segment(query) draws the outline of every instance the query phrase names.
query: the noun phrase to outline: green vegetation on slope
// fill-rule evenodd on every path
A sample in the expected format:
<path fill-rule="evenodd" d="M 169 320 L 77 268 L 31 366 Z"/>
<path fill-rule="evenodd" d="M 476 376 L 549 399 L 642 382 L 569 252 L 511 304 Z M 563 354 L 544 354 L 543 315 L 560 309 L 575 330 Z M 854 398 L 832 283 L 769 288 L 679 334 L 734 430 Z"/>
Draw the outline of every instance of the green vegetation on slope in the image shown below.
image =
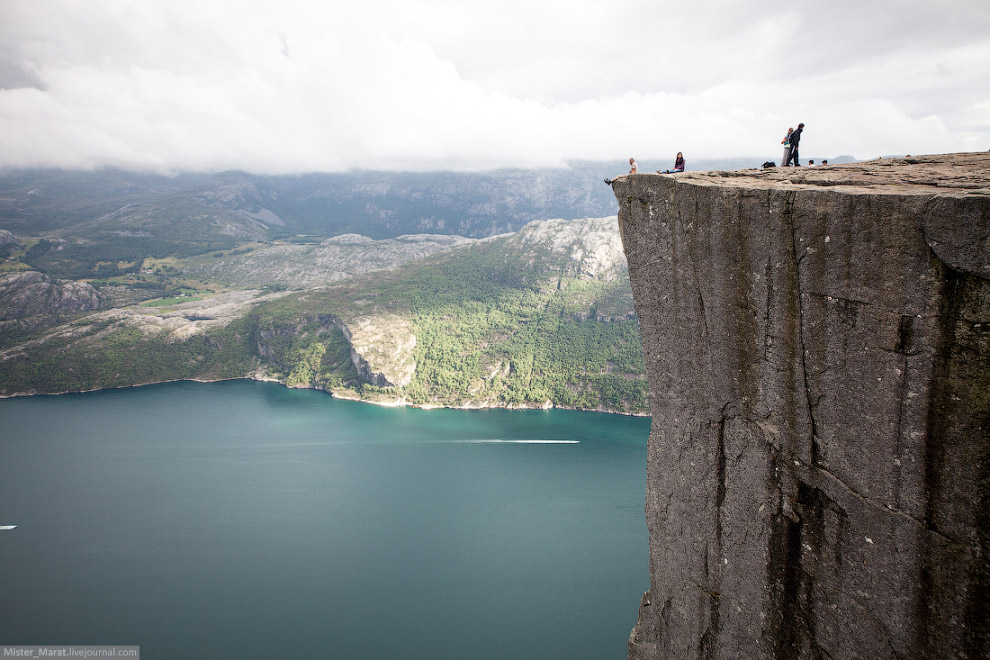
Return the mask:
<path fill-rule="evenodd" d="M 331 323 L 324 323 L 317 320 L 302 319 L 295 325 L 281 324 L 276 327 L 268 325 L 258 331 L 259 348 L 264 352 L 270 370 L 277 374 L 290 386 L 318 387 L 329 390 L 345 386 L 360 387 L 359 379 L 350 357 L 350 345 L 341 330 Z M 257 323 L 257 315 L 253 316 Z"/>
<path fill-rule="evenodd" d="M 493 241 L 395 270 L 352 279 L 323 290 L 302 292 L 263 306 L 257 311 L 263 332 L 273 333 L 297 326 L 300 318 L 329 314 L 344 320 L 386 313 L 410 318 L 416 335 L 416 370 L 408 386 L 384 390 L 364 386 L 361 393 L 372 398 L 384 394 L 419 404 L 552 405 L 645 413 L 647 388 L 637 322 L 631 313 L 631 294 L 625 277 L 610 282 L 569 277 L 546 277 L 558 269 L 556 263 L 520 263 L 518 256 L 502 251 L 503 241 Z M 275 351 L 287 365 L 323 341 L 316 333 L 308 333 L 287 352 Z M 622 317 L 611 322 L 598 321 L 598 314 Z"/>
<path fill-rule="evenodd" d="M 244 317 L 207 336 L 198 335 L 181 342 L 170 342 L 159 336 L 150 336 L 133 327 L 112 327 L 109 321 L 90 326 L 83 337 L 57 337 L 25 346 L 16 357 L 6 360 L 0 378 L 0 393 L 7 394 L 26 392 L 51 393 L 126 386 L 180 379 L 222 379 L 245 376 L 253 363 L 252 337 L 255 329 L 251 317 Z"/>
<path fill-rule="evenodd" d="M 500 237 L 395 268 L 288 295 L 259 304 L 222 329 L 211 329 L 181 341 L 111 322 L 76 321 L 72 338 L 57 334 L 7 351 L 0 377 L 0 395 L 26 391 L 57 392 L 119 386 L 183 378 L 217 379 L 265 373 L 292 386 L 320 387 L 372 400 L 403 400 L 422 405 L 531 406 L 548 405 L 630 412 L 647 412 L 645 369 L 627 276 L 622 269 L 593 279 L 578 271 L 568 249 L 556 252 L 534 249 L 533 245 Z M 363 381 L 351 359 L 351 346 L 341 329 L 363 319 L 401 319 L 415 337 L 415 372 L 404 387 L 378 388 Z"/>
<path fill-rule="evenodd" d="M 30 248 L 22 260 L 36 269 L 62 279 L 102 278 L 138 272 L 143 261 L 150 257 L 184 257 L 231 248 L 236 244 L 232 241 L 187 241 L 142 237 L 102 237 L 97 241 L 68 241 L 60 243 L 43 239 Z"/>

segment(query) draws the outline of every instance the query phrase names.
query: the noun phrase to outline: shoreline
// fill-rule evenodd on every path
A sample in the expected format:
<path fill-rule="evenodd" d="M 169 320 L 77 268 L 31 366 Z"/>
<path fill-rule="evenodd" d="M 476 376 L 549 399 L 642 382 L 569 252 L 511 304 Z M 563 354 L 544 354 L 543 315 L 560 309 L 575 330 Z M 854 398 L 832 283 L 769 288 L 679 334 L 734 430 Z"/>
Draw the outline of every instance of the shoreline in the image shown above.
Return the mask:
<path fill-rule="evenodd" d="M 191 378 L 179 379 L 172 379 L 127 385 L 95 388 L 84 390 L 69 390 L 61 392 L 18 392 L 11 394 L 0 395 L 0 400 L 17 398 L 38 397 L 51 397 L 72 394 L 84 394 L 103 391 L 119 390 L 179 382 L 211 383 L 244 380 L 273 383 L 289 389 L 305 389 L 323 392 L 335 399 L 388 407 L 408 407 L 426 410 L 442 409 L 459 410 L 482 410 L 489 409 L 512 410 L 566 410 L 636 417 L 650 417 L 649 413 L 638 413 L 613 410 L 593 409 L 542 404 L 536 405 L 475 405 L 467 404 L 453 405 L 432 403 L 418 404 L 407 401 L 404 397 L 387 400 L 371 400 L 332 391 L 322 387 L 288 385 L 280 379 L 254 375 L 246 375 L 241 377 L 210 379 Z"/>

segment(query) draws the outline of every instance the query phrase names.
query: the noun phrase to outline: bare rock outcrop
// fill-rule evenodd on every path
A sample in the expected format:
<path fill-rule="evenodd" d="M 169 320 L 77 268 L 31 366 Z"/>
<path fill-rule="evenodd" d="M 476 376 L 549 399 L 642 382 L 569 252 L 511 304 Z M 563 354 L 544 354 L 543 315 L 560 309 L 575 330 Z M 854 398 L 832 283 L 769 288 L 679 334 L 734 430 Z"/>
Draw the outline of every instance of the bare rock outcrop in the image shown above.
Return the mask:
<path fill-rule="evenodd" d="M 18 247 L 23 246 L 23 242 L 14 234 L 7 230 L 0 229 L 0 248 L 3 248 L 7 246 Z"/>
<path fill-rule="evenodd" d="M 591 218 L 578 221 L 555 219 L 530 222 L 508 239 L 507 248 L 516 250 L 531 263 L 548 258 L 555 258 L 562 261 L 561 274 L 589 279 L 601 279 L 607 282 L 626 275 L 626 262 L 617 228 L 617 218 L 613 217 Z"/>
<path fill-rule="evenodd" d="M 217 260 L 205 260 L 200 263 L 193 262 L 184 268 L 185 274 L 245 286 L 259 287 L 274 284 L 298 288 L 312 287 L 347 278 L 354 275 L 393 267 L 475 242 L 458 236 L 422 235 L 401 236 L 393 239 L 375 240 L 356 234 L 345 234 L 325 240 L 318 245 L 301 245 L 281 244 L 260 247 L 245 254 L 233 254 Z"/>
<path fill-rule="evenodd" d="M 621 231 L 646 355 L 653 420 L 648 452 L 647 519 L 650 532 L 650 590 L 644 597 L 630 641 L 630 658 L 850 659 L 855 658 L 990 658 L 990 177 L 990 154 L 954 154 L 816 168 L 632 176 L 614 183 Z"/>
<path fill-rule="evenodd" d="M 161 335 L 171 342 L 180 342 L 222 327 L 241 317 L 256 304 L 286 295 L 285 291 L 265 294 L 257 290 L 242 290 L 228 292 L 202 299 L 183 303 L 158 306 L 151 303 L 111 309 L 92 318 L 97 321 L 105 318 L 139 330 L 146 335 Z"/>
<path fill-rule="evenodd" d="M 0 275 L 0 321 L 4 321 L 34 317 L 55 317 L 97 309 L 101 303 L 101 296 L 89 283 L 72 281 L 59 281 L 53 282 L 49 276 L 35 271 L 19 271 Z"/>
<path fill-rule="evenodd" d="M 332 327 L 339 329 L 348 343 L 350 359 L 361 382 L 382 388 L 401 387 L 410 384 L 416 368 L 415 355 L 416 339 L 411 322 L 407 319 L 394 314 L 388 313 L 353 317 L 346 320 L 329 314 L 301 319 L 297 325 L 282 325 L 260 328 L 257 346 L 258 353 L 265 361 L 284 371 L 289 368 L 277 351 L 272 349 L 271 340 L 277 338 L 284 339 L 298 336 L 305 331 L 305 327 L 316 321 L 319 325 L 315 330 L 317 335 L 324 334 Z"/>
<path fill-rule="evenodd" d="M 351 346 L 351 359 L 360 376 L 362 381 L 381 387 L 405 386 L 411 382 L 416 366 L 414 354 L 416 339 L 411 323 L 408 319 L 392 314 L 380 314 L 372 316 L 361 316 L 340 324 L 341 330 Z"/>

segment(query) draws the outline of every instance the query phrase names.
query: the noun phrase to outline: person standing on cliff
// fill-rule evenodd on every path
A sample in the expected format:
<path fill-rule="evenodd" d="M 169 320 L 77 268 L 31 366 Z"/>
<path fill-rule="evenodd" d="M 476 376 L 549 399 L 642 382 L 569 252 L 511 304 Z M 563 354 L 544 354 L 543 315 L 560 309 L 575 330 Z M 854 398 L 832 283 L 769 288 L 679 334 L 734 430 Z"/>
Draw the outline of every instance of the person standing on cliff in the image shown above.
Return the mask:
<path fill-rule="evenodd" d="M 621 175 L 624 176 L 632 175 L 638 173 L 638 165 L 633 157 L 629 157 L 630 170 L 627 175 Z M 622 176 L 611 179 L 605 178 L 604 180 L 606 184 L 610 185 L 619 178 Z"/>
<path fill-rule="evenodd" d="M 789 165 L 792 158 L 796 167 L 800 167 L 799 158 L 799 144 L 805 123 L 799 123 L 797 128 L 790 136 L 791 151 L 785 164 L 785 166 Z"/>
<path fill-rule="evenodd" d="M 787 163 L 791 162 L 791 134 L 795 130 L 792 128 L 787 128 L 787 134 L 780 142 L 784 147 L 784 156 L 780 163 L 780 167 L 786 167 Z"/>

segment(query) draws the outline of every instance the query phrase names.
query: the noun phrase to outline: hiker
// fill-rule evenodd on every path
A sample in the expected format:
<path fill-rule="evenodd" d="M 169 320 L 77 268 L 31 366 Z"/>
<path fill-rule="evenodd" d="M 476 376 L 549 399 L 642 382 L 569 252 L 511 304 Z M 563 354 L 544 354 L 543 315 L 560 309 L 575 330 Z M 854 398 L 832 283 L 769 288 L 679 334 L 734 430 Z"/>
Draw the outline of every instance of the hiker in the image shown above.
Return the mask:
<path fill-rule="evenodd" d="M 792 158 L 796 167 L 800 167 L 799 158 L 799 144 L 805 123 L 799 123 L 797 128 L 790 136 L 790 141 L 791 149 L 787 159 L 785 162 L 785 166 L 789 165 Z"/>
<path fill-rule="evenodd" d="M 809 160 L 808 162 L 808 166 L 814 166 L 814 160 Z"/>
<path fill-rule="evenodd" d="M 794 128 L 788 128 L 785 137 L 781 142 L 782 145 L 784 145 L 784 149 L 782 162 L 782 166 L 785 166 L 789 162 L 791 150 L 790 138 L 793 132 Z"/>
<path fill-rule="evenodd" d="M 682 172 L 685 170 L 685 161 L 682 152 L 678 152 L 675 161 L 674 168 L 662 171 L 658 170 L 657 173 L 668 174 Z"/>
<path fill-rule="evenodd" d="M 633 175 L 638 173 L 638 166 L 634 158 L 630 157 L 629 159 L 630 169 L 629 173 L 626 175 L 619 176 L 612 179 L 604 179 L 605 183 L 609 185 L 623 176 Z"/>
<path fill-rule="evenodd" d="M 828 165 L 828 161 L 823 159 L 821 165 L 823 166 Z"/>

